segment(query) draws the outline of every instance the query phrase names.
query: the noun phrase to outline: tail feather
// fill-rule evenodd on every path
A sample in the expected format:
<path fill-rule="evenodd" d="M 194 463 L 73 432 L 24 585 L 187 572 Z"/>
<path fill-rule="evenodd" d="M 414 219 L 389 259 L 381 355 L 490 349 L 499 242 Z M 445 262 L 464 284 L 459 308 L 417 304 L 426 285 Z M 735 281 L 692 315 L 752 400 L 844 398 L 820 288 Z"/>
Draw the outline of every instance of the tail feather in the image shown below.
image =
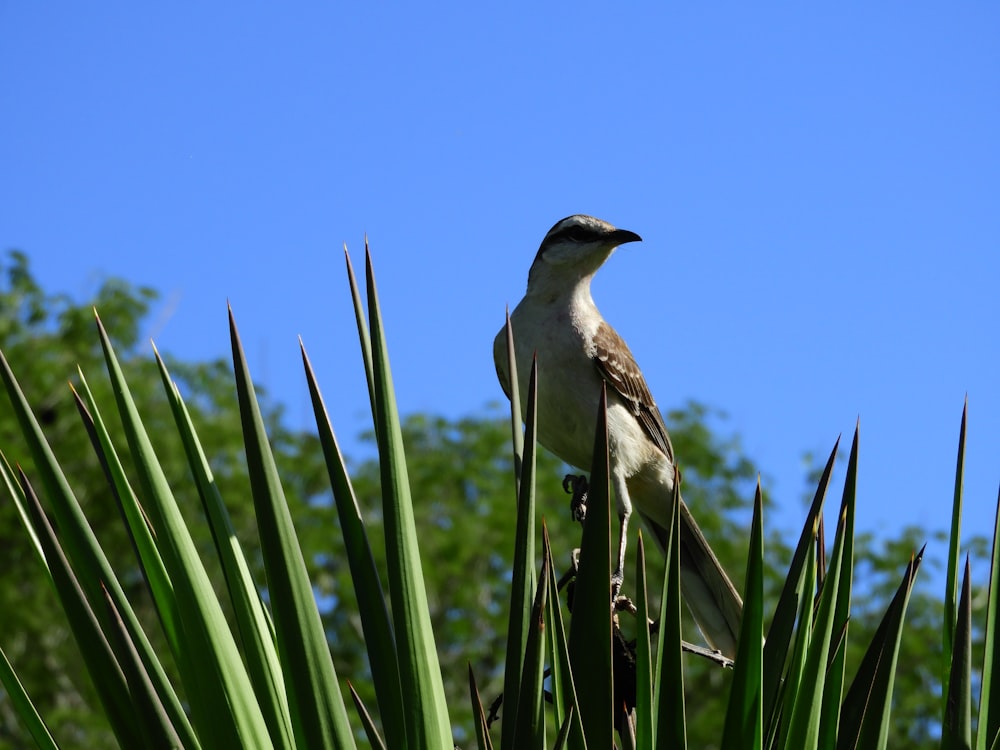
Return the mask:
<path fill-rule="evenodd" d="M 681 594 L 708 644 L 728 658 L 735 658 L 743 606 L 742 600 L 726 572 L 712 550 L 685 503 L 681 500 L 680 516 L 681 522 L 680 540 Z M 668 530 L 659 523 L 640 511 L 644 521 L 652 531 L 661 549 L 665 549 Z"/>

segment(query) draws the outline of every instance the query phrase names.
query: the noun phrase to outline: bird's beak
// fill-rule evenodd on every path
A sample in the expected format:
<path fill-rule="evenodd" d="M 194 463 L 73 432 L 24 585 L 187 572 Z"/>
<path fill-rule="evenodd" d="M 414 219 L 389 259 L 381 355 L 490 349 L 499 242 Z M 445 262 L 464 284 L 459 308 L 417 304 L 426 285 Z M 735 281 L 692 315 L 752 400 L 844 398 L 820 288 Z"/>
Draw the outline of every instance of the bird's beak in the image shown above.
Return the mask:
<path fill-rule="evenodd" d="M 628 243 L 642 241 L 642 238 L 637 234 L 631 231 L 622 229 L 616 229 L 611 235 L 611 239 L 615 244 L 617 246 Z"/>

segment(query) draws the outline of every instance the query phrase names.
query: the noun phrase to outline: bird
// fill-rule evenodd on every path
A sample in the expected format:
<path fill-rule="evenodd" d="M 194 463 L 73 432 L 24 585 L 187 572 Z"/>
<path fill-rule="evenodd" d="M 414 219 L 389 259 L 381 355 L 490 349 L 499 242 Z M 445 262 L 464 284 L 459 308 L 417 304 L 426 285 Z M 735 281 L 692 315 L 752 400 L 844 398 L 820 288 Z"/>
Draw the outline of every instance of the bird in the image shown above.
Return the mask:
<path fill-rule="evenodd" d="M 536 356 L 538 370 L 536 430 L 538 442 L 568 464 L 586 472 L 591 465 L 599 401 L 606 387 L 610 478 L 615 497 L 620 529 L 617 564 L 612 583 L 616 596 L 623 580 L 627 526 L 634 507 L 663 550 L 669 527 L 677 463 L 669 434 L 643 374 L 625 341 L 600 313 L 591 295 L 591 283 L 596 273 L 620 245 L 642 241 L 639 235 L 588 215 L 576 214 L 558 221 L 544 236 L 529 271 L 526 293 L 510 315 L 516 361 L 525 362 Z M 685 503 L 681 500 L 680 558 L 682 596 L 709 646 L 731 659 L 735 658 L 743 602 Z M 493 353 L 498 379 L 509 400 L 510 384 L 505 326 L 494 339 Z M 528 367 L 519 369 L 519 392 L 527 391 Z"/>

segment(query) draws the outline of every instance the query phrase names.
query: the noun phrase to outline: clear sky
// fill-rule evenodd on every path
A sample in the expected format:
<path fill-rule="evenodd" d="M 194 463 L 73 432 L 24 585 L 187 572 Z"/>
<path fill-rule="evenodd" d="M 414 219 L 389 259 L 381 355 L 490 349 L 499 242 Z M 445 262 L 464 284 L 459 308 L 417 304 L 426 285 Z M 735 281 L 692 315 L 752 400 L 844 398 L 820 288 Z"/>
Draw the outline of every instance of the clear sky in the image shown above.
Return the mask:
<path fill-rule="evenodd" d="M 966 531 L 991 532 L 1000 470 L 1000 10 L 996 3 L 890 3 L 834 10 L 780 3 L 670 9 L 664 4 L 573 3 L 388 7 L 384 4 L 209 4 L 153 8 L 135 3 L 43 4 L 2 2 L 0 8 L 0 247 L 26 250 L 44 287 L 83 298 L 108 274 L 155 286 L 165 294 L 148 332 L 161 348 L 183 357 L 229 356 L 225 304 L 231 299 L 256 378 L 287 405 L 293 427 L 312 424 L 295 338 L 303 335 L 342 438 L 365 428 L 367 400 L 343 266 L 342 243 L 347 243 L 360 270 L 365 233 L 372 243 L 401 410 L 482 415 L 501 396 L 490 349 L 507 305 L 519 301 L 537 245 L 552 223 L 571 213 L 590 213 L 641 234 L 645 241 L 617 252 L 595 282 L 595 299 L 635 352 L 664 411 L 693 398 L 724 410 L 786 513 L 774 522 L 789 529 L 799 518 L 805 450 L 825 456 L 839 432 L 847 443 L 859 415 L 862 429 L 858 525 L 887 535 L 908 521 L 943 529 L 948 523 L 961 406 L 968 392 L 970 407 Z"/>

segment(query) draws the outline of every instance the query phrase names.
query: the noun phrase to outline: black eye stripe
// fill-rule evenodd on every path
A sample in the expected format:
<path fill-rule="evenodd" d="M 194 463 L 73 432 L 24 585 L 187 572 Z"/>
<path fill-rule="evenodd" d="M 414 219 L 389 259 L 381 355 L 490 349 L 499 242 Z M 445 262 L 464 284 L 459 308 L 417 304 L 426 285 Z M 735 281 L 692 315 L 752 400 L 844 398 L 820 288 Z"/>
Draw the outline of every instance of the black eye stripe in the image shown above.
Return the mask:
<path fill-rule="evenodd" d="M 600 239 L 600 234 L 590 229 L 580 226 L 572 226 L 559 231 L 549 237 L 546 244 L 552 244 L 556 242 L 567 240 L 580 243 L 596 241 Z"/>
<path fill-rule="evenodd" d="M 583 227 L 571 227 L 565 231 L 564 235 L 571 240 L 578 242 L 587 242 L 596 239 L 596 234 Z"/>
<path fill-rule="evenodd" d="M 557 222 L 549 231 L 540 246 L 536 258 L 541 256 L 550 247 L 565 242 L 581 244 L 590 243 L 600 243 L 606 241 L 615 231 L 614 227 L 591 217 L 575 216 Z M 592 224 L 579 222 L 589 219 Z"/>

